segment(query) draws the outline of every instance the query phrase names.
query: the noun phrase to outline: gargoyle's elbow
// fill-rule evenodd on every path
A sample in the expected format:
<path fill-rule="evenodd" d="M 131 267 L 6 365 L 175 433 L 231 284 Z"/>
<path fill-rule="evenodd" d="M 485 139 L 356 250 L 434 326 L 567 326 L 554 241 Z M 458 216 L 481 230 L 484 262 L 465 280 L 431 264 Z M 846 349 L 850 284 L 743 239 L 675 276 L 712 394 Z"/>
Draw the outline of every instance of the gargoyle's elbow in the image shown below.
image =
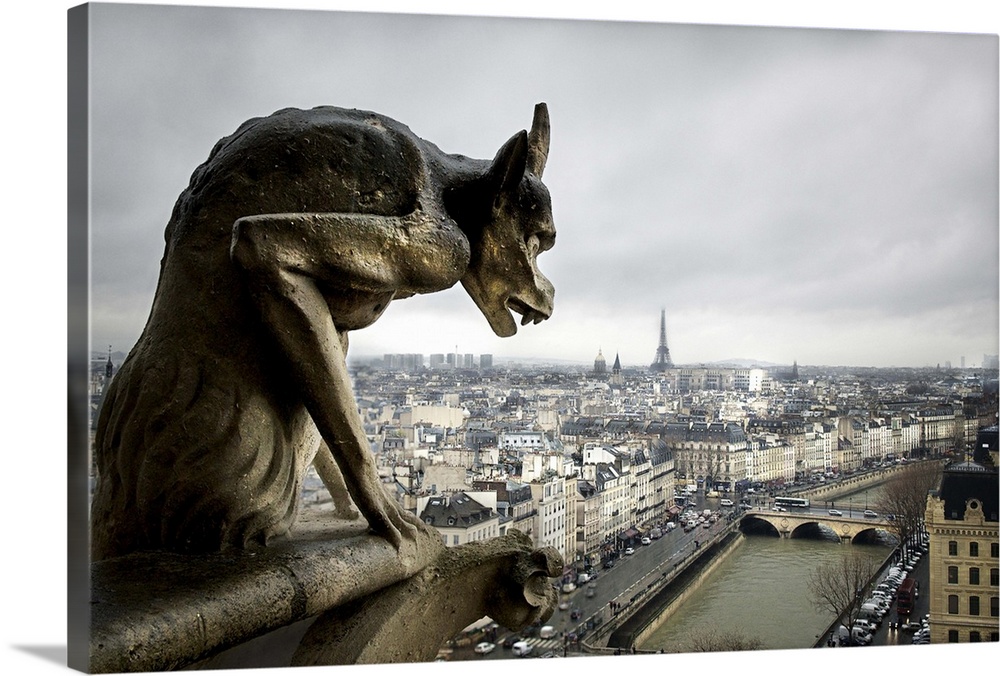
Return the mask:
<path fill-rule="evenodd" d="M 232 228 L 232 235 L 229 250 L 230 259 L 239 268 L 245 270 L 251 270 L 259 267 L 264 257 L 261 251 L 260 233 L 256 223 L 250 218 L 237 219 Z"/>

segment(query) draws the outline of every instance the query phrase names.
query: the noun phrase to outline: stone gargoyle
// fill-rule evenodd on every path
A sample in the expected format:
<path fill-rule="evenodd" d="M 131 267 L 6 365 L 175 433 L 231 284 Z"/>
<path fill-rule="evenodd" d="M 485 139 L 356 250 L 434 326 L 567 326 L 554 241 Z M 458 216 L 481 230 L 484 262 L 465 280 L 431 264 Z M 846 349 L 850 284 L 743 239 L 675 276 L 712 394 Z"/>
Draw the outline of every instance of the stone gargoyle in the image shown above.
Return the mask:
<path fill-rule="evenodd" d="M 311 462 L 335 497 L 349 496 L 373 532 L 389 541 L 404 559 L 429 527 L 401 508 L 383 488 L 362 427 L 345 362 L 349 332 L 373 324 L 393 300 L 446 289 L 460 281 L 499 337 L 517 332 L 513 310 L 525 325 L 551 316 L 554 287 L 538 270 L 536 256 L 554 245 L 555 236 L 549 194 L 541 179 L 550 143 L 547 107 L 538 103 L 530 132 L 514 133 L 491 161 L 444 153 L 400 123 L 376 113 L 330 107 L 287 109 L 249 121 L 218 142 L 177 200 L 167 227 L 157 289 L 145 329 L 105 393 L 95 441 L 97 480 L 92 503 L 92 557 L 95 562 L 147 550 L 200 553 L 254 547 L 287 533 L 296 518 L 302 481 Z"/>

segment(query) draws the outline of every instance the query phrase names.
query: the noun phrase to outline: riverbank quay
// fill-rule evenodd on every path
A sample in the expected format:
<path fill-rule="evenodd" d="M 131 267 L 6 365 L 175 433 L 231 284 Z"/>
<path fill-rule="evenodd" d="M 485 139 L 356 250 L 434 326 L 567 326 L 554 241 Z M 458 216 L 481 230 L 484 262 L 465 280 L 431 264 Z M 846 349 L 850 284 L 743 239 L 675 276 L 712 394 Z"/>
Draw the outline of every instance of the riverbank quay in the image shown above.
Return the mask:
<path fill-rule="evenodd" d="M 674 612 L 744 537 L 738 528 L 738 520 L 733 520 L 710 534 L 709 538 L 703 541 L 699 540 L 696 548 L 683 552 L 679 561 L 667 560 L 638 581 L 629 591 L 610 603 L 594 617 L 588 618 L 586 624 L 592 628 L 578 644 L 581 652 L 593 654 L 655 653 L 660 651 L 641 650 L 635 647 Z"/>
<path fill-rule="evenodd" d="M 846 611 L 840 613 L 822 633 L 818 636 L 813 648 L 832 647 L 837 644 L 835 640 L 838 627 L 843 624 L 847 625 Z M 872 590 L 885 576 L 891 566 L 900 559 L 899 548 L 894 548 L 888 554 L 878 569 L 869 581 L 867 587 Z"/>
<path fill-rule="evenodd" d="M 856 493 L 883 483 L 892 477 L 904 471 L 915 464 L 927 462 L 935 462 L 940 463 L 941 459 L 929 459 L 927 460 L 912 461 L 902 464 L 882 467 L 856 474 L 841 477 L 835 481 L 800 489 L 781 492 L 784 495 L 807 498 L 814 500 L 833 501 L 850 494 Z"/>
<path fill-rule="evenodd" d="M 669 618 L 682 607 L 685 602 L 735 549 L 742 544 L 745 536 L 737 530 L 729 533 L 719 541 L 710 546 L 704 554 L 699 557 L 655 596 L 651 598 L 615 632 L 609 637 L 609 647 L 623 646 L 639 646 Z"/>

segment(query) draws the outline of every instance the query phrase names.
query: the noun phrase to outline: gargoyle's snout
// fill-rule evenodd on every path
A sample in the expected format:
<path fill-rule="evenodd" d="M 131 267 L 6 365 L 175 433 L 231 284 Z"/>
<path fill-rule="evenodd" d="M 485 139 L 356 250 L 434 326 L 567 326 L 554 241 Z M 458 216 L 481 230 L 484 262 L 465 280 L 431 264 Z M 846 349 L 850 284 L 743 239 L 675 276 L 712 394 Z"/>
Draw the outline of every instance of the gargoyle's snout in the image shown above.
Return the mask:
<path fill-rule="evenodd" d="M 530 323 L 537 324 L 551 317 L 553 306 L 554 289 L 547 279 L 542 278 L 532 299 L 528 300 L 518 297 L 512 297 L 507 300 L 507 308 L 521 315 L 520 325 L 524 326 Z"/>

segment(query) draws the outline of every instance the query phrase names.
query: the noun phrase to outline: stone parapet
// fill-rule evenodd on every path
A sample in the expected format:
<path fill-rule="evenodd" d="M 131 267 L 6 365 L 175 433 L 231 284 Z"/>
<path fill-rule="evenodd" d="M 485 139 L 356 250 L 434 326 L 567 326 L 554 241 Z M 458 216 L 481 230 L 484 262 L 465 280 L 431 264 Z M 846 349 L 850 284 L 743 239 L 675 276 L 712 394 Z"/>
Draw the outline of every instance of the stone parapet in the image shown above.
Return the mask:
<path fill-rule="evenodd" d="M 561 574 L 562 558 L 553 550 L 534 550 L 530 538 L 516 531 L 496 539 L 449 549 L 429 536 L 419 544 L 424 566 L 416 573 L 404 566 L 393 546 L 355 526 L 342 526 L 335 538 L 306 521 L 290 540 L 255 551 L 238 551 L 196 556 L 166 553 L 137 553 L 92 564 L 91 639 L 90 669 L 92 673 L 165 671 L 186 668 L 221 668 L 414 661 L 431 661 L 444 641 L 486 614 L 514 631 L 551 614 L 557 600 L 549 578 Z M 253 646 L 270 640 L 268 652 L 285 656 L 282 664 L 262 664 Z"/>

